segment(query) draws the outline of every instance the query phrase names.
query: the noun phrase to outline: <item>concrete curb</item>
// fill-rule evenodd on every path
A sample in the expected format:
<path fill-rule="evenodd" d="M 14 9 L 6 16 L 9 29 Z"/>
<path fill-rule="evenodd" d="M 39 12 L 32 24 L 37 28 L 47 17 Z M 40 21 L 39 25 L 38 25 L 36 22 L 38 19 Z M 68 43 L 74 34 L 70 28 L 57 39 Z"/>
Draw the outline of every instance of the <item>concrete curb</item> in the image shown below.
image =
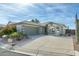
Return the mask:
<path fill-rule="evenodd" d="M 30 56 L 36 56 L 36 55 L 29 53 L 19 51 L 15 50 L 6 49 L 2 47 L 0 47 L 1 48 L 6 50 L 12 52 L 23 54 Z"/>
<path fill-rule="evenodd" d="M 42 56 L 40 55 L 33 54 L 31 53 L 23 52 L 16 50 L 4 49 L 6 48 L 1 47 L 1 48 L 6 50 L 12 52 L 18 53 L 30 56 Z M 78 56 L 79 56 L 78 53 L 79 55 L 79 52 L 75 51 L 75 56 Z M 74 55 L 69 55 L 72 56 Z"/>
<path fill-rule="evenodd" d="M 23 52 L 15 50 L 7 50 L 9 51 L 18 53 L 23 54 L 30 56 L 36 56 L 34 54 L 28 53 Z"/>

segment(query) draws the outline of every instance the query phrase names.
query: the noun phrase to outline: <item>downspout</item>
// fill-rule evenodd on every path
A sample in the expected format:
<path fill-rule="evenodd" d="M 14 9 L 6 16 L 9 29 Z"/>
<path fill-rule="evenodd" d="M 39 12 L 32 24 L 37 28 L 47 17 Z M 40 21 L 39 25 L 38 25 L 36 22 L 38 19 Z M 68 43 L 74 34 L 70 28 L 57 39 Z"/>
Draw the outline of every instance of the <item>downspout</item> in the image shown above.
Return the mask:
<path fill-rule="evenodd" d="M 48 35 L 48 24 L 46 24 L 45 29 L 45 35 Z"/>

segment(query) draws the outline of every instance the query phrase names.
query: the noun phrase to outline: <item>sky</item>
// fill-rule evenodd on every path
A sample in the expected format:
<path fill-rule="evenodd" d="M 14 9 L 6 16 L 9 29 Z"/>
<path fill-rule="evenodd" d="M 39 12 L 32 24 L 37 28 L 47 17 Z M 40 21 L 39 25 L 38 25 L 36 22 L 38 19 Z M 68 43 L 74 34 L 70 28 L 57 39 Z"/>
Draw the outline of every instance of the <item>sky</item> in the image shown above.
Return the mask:
<path fill-rule="evenodd" d="M 79 4 L 75 3 L 77 4 L 73 4 L 69 3 L 71 4 L 66 3 L 68 4 L 64 3 L 66 4 L 62 3 L 57 4 L 59 3 L 29 3 L 25 4 L 21 3 L 0 3 L 0 24 L 6 24 L 9 22 L 7 21 L 18 22 L 25 20 L 29 21 L 29 20 L 37 18 L 40 22 L 45 22 L 52 21 L 52 22 L 64 24 L 71 29 L 75 29 L 75 17 L 76 13 L 79 14 Z M 79 15 L 78 16 L 79 18 Z"/>

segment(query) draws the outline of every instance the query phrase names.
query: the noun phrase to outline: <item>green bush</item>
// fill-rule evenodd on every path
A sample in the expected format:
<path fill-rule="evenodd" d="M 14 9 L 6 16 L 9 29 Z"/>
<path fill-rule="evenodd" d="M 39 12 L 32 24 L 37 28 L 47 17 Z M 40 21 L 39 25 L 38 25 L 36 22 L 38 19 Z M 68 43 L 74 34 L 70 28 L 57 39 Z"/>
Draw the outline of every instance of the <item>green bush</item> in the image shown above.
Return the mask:
<path fill-rule="evenodd" d="M 4 34 L 4 32 L 0 31 L 0 36 L 1 38 Z"/>
<path fill-rule="evenodd" d="M 15 32 L 11 34 L 10 33 L 9 37 L 17 40 L 21 40 L 23 37 L 23 33 L 19 32 Z"/>

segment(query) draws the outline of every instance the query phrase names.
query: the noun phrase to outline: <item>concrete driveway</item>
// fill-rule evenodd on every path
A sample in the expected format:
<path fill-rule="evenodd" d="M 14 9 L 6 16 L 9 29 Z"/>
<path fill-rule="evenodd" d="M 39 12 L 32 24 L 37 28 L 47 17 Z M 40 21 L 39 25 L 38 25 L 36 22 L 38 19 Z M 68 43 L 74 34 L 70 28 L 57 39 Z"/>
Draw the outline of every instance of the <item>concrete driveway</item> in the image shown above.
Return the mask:
<path fill-rule="evenodd" d="M 39 55 L 52 56 L 61 56 L 70 55 L 74 55 L 74 48 L 73 41 L 72 37 L 60 37 L 52 36 L 48 35 L 50 36 L 42 36 L 38 37 L 34 40 L 33 41 L 28 43 L 29 44 L 26 44 L 19 48 L 17 48 L 15 49 L 24 53 L 28 53 L 32 55 Z"/>

